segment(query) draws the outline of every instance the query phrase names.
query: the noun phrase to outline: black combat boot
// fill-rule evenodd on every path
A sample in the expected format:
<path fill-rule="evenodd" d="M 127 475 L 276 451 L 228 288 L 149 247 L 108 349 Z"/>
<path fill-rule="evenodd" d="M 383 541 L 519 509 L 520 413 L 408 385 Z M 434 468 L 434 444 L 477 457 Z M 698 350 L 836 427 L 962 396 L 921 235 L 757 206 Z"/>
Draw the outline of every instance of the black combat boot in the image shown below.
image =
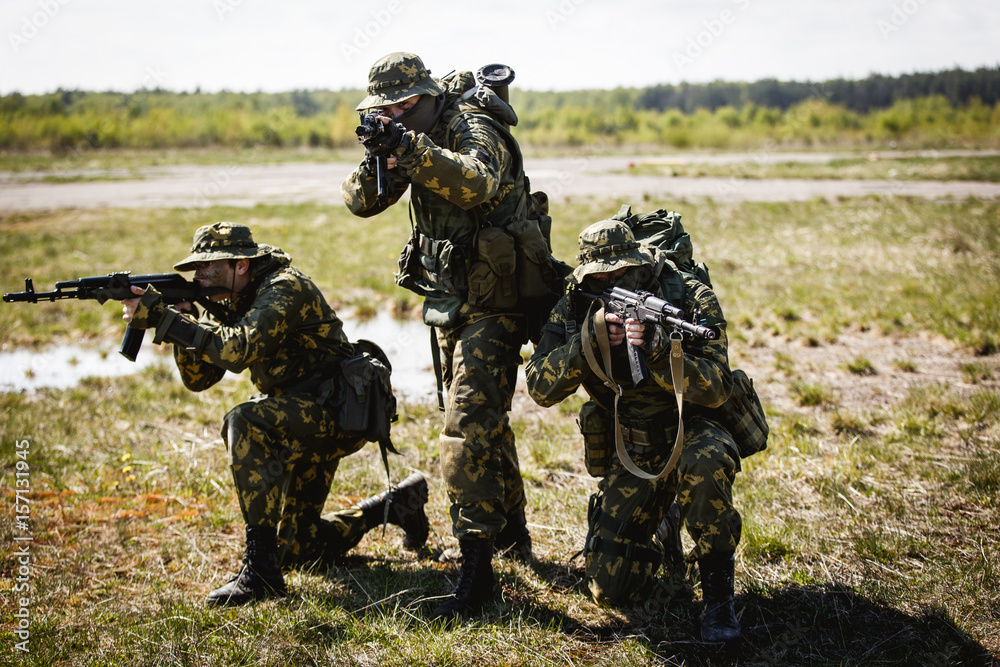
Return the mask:
<path fill-rule="evenodd" d="M 701 615 L 701 631 L 702 641 L 713 643 L 725 643 L 735 641 L 741 637 L 741 628 L 735 614 L 734 603 L 734 555 L 730 554 L 711 554 L 698 559 L 703 599 L 703 609 Z"/>
<path fill-rule="evenodd" d="M 455 590 L 433 611 L 432 618 L 450 620 L 459 617 L 467 619 L 482 609 L 485 604 L 494 597 L 494 578 L 492 564 L 494 545 L 492 539 L 480 539 L 466 538 L 459 541 L 462 555 L 462 560 L 459 580 Z"/>
<path fill-rule="evenodd" d="M 428 485 L 420 473 L 414 473 L 405 479 L 395 488 L 362 501 L 358 506 L 362 510 L 368 530 L 387 522 L 402 528 L 404 532 L 403 546 L 408 549 L 418 551 L 425 545 L 429 532 L 429 523 L 424 507 L 428 499 Z"/>
<path fill-rule="evenodd" d="M 533 559 L 531 537 L 527 527 L 523 508 L 507 516 L 505 526 L 497 535 L 494 541 L 494 549 L 501 556 L 511 558 L 523 563 L 530 563 Z"/>
<path fill-rule="evenodd" d="M 256 526 L 246 526 L 246 549 L 241 568 L 224 586 L 209 593 L 205 603 L 210 606 L 239 606 L 257 600 L 288 595 L 280 566 L 277 545 L 276 530 L 270 527 Z"/>

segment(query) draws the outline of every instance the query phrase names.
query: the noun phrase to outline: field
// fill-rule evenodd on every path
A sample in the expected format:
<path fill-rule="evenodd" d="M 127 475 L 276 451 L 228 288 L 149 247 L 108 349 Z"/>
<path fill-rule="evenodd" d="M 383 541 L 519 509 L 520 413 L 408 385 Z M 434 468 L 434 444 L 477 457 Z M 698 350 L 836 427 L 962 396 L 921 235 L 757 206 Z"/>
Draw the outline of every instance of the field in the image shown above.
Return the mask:
<path fill-rule="evenodd" d="M 242 524 L 217 426 L 228 407 L 254 393 L 246 378 L 232 378 L 197 396 L 183 388 L 165 361 L 128 378 L 89 378 L 73 388 L 0 393 L 4 511 L 0 513 L 3 664 L 66 665 L 996 665 L 1000 657 L 1000 202 L 982 199 L 942 200 L 875 196 L 790 202 L 633 201 L 635 209 L 676 208 L 694 241 L 696 258 L 706 262 L 729 323 L 731 361 L 754 377 L 772 425 L 768 450 L 744 461 L 735 489 L 745 528 L 737 559 L 737 609 L 745 633 L 740 646 L 728 652 L 696 642 L 700 591 L 694 571 L 653 593 L 648 604 L 618 610 L 594 605 L 581 588 L 587 502 L 597 483 L 586 474 L 575 419 L 581 396 L 545 411 L 519 390 L 512 415 L 527 491 L 536 562 L 529 566 L 497 559 L 499 598 L 471 623 L 447 630 L 426 620 L 435 598 L 449 592 L 457 571 L 434 557 L 453 544 L 438 459 L 439 416 L 434 405 L 404 401 L 392 436 L 404 455 L 391 460 L 396 481 L 418 470 L 430 480 L 431 539 L 421 555 L 403 551 L 398 530 L 374 531 L 336 567 L 289 572 L 290 598 L 232 610 L 207 610 L 202 598 L 231 575 L 242 552 Z M 258 240 L 282 247 L 318 282 L 342 317 L 365 318 L 386 310 L 401 318 L 415 318 L 419 300 L 393 286 L 395 259 L 410 230 L 404 205 L 370 221 L 353 220 L 342 206 L 307 203 L 188 209 L 64 209 L 0 213 L 0 281 L 4 292 L 20 290 L 26 275 L 41 289 L 58 280 L 127 268 L 157 273 L 185 254 L 196 226 L 223 218 L 250 223 Z M 61 303 L 0 305 L 3 350 L 71 343 L 106 345 L 122 335 L 118 304 Z M 619 210 L 612 192 L 554 202 L 554 253 L 572 262 L 578 230 Z M 327 507 L 346 507 L 386 485 L 376 446 L 343 461 Z M 948 174 L 971 171 L 995 182 L 996 159 L 949 163 Z M 837 178 L 837 163 L 818 172 L 799 164 L 795 176 Z M 27 619 L 30 637 L 19 651 L 18 615 Z M 877 165 L 839 164 L 878 179 Z"/>

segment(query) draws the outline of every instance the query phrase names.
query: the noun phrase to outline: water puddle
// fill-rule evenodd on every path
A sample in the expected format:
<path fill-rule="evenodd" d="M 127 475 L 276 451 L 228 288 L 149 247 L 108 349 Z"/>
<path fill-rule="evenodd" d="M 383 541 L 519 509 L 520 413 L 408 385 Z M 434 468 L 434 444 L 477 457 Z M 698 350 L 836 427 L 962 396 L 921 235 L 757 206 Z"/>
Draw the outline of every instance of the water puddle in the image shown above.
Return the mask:
<path fill-rule="evenodd" d="M 157 349 L 148 340 L 140 351 L 135 362 L 130 362 L 118 353 L 117 348 L 97 349 L 71 345 L 35 350 L 18 350 L 0 351 L 0 392 L 27 391 L 43 388 L 71 388 L 87 377 L 117 377 L 137 373 L 152 364 L 168 365 L 180 381 L 167 345 Z M 383 348 L 393 367 L 392 380 L 394 390 L 399 398 L 414 401 L 429 401 L 435 398 L 435 379 L 431 363 L 429 329 L 421 321 L 396 319 L 387 314 L 380 314 L 375 318 L 362 322 L 344 320 L 344 331 L 351 340 L 369 339 Z"/>

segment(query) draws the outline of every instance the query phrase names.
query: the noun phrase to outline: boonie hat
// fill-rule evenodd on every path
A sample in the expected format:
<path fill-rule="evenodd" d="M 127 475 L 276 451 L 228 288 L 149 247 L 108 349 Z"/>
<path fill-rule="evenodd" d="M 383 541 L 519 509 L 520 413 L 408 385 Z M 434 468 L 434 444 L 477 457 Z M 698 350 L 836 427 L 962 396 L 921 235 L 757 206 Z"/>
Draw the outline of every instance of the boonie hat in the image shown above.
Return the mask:
<path fill-rule="evenodd" d="M 572 275 L 576 282 L 582 282 L 589 274 L 615 271 L 621 268 L 650 264 L 654 261 L 652 252 L 637 241 L 632 231 L 625 223 L 614 220 L 602 220 L 587 227 L 579 236 L 579 253 L 577 257 L 578 265 Z"/>
<path fill-rule="evenodd" d="M 445 89 L 440 81 L 430 76 L 430 70 L 425 67 L 420 57 L 414 54 L 405 52 L 394 52 L 378 60 L 370 69 L 366 96 L 355 109 L 359 111 L 374 108 L 383 107 L 398 103 L 413 96 L 426 94 L 436 96 L 444 93 Z"/>
<path fill-rule="evenodd" d="M 271 246 L 255 243 L 249 226 L 239 223 L 222 221 L 201 227 L 195 232 L 190 256 L 174 265 L 174 269 L 180 271 L 194 270 L 198 263 L 229 259 L 250 259 L 267 255 L 275 249 Z"/>

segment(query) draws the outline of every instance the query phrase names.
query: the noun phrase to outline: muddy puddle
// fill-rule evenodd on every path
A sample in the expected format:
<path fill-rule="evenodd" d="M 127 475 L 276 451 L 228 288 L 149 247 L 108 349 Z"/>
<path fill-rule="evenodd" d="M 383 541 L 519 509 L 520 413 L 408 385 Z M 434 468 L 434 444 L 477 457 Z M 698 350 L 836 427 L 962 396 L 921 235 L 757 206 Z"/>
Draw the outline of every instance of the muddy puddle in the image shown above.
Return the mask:
<path fill-rule="evenodd" d="M 147 342 L 140 351 L 135 362 L 130 362 L 119 354 L 116 346 L 99 349 L 71 345 L 52 347 L 40 350 L 0 350 L 0 392 L 29 391 L 44 388 L 71 388 L 87 377 L 117 377 L 138 373 L 151 364 L 160 364 L 170 367 L 179 381 L 168 346 L 158 348 Z M 351 340 L 368 339 L 383 347 L 393 367 L 393 387 L 399 398 L 414 401 L 432 400 L 435 395 L 435 380 L 431 364 L 429 330 L 421 321 L 393 319 L 389 314 L 382 314 L 365 322 L 344 321 L 345 332 Z"/>

